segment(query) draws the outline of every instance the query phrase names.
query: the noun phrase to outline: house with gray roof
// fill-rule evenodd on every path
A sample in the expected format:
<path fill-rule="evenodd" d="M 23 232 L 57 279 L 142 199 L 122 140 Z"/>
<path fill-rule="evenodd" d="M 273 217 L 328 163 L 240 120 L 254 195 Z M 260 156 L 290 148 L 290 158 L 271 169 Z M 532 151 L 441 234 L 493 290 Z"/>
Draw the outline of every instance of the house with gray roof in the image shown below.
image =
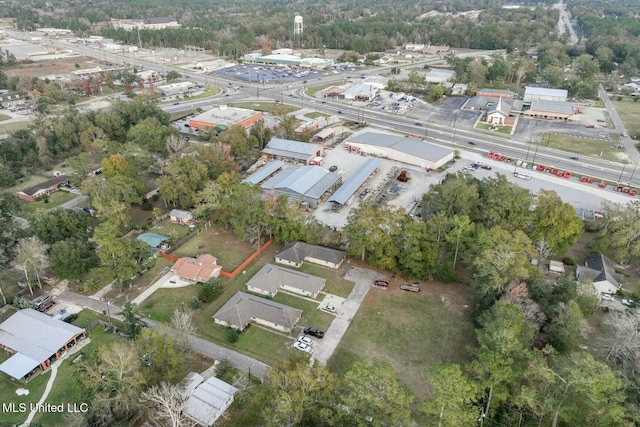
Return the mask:
<path fill-rule="evenodd" d="M 326 282 L 326 279 L 309 274 L 268 263 L 259 270 L 246 284 L 248 290 L 252 292 L 271 297 L 275 296 L 278 291 L 282 291 L 296 294 L 312 298 L 315 298 L 324 287 Z M 337 253 L 334 260 L 337 260 Z"/>
<path fill-rule="evenodd" d="M 290 333 L 292 329 L 299 320 L 303 311 L 259 296 L 238 291 L 213 315 L 214 320 L 217 325 L 228 327 L 241 331 L 245 329 L 250 323 L 254 323 L 277 330 Z"/>
<path fill-rule="evenodd" d="M 339 268 L 346 258 L 346 253 L 342 251 L 317 245 L 313 245 L 299 241 L 286 244 L 275 256 L 276 263 L 292 266 L 299 268 L 305 261 L 316 264 L 336 269 Z"/>
<path fill-rule="evenodd" d="M 525 104 L 530 104 L 536 101 L 543 101 L 566 102 L 568 95 L 568 91 L 564 89 L 555 89 L 539 87 L 526 86 L 523 100 Z"/>
<path fill-rule="evenodd" d="M 338 173 L 329 171 L 319 166 L 296 166 L 290 165 L 282 168 L 280 172 L 261 184 L 261 188 L 267 193 L 272 193 L 276 195 L 285 195 L 292 199 L 309 204 L 310 206 L 314 208 L 337 188 L 342 182 L 342 175 Z"/>
<path fill-rule="evenodd" d="M 191 211 L 182 210 L 178 209 L 172 209 L 169 213 L 170 222 L 178 224 L 187 225 L 193 224 L 194 220 Z"/>
<path fill-rule="evenodd" d="M 322 146 L 317 144 L 277 138 L 272 138 L 262 152 L 270 158 L 287 162 L 302 163 L 308 165 L 311 161 L 317 157 L 322 157 L 324 153 Z"/>
<path fill-rule="evenodd" d="M 276 173 L 282 169 L 285 164 L 281 161 L 272 161 L 261 167 L 253 173 L 247 177 L 242 180 L 242 182 L 250 184 L 259 184 L 271 177 Z"/>
<path fill-rule="evenodd" d="M 612 294 L 618 291 L 622 286 L 624 282 L 624 276 L 615 272 L 615 268 L 613 262 L 607 257 L 602 254 L 593 254 L 586 258 L 585 266 L 578 266 L 576 272 L 576 277 L 579 282 L 591 282 L 596 290 L 601 294 L 605 293 Z"/>
<path fill-rule="evenodd" d="M 63 354 L 86 336 L 85 330 L 60 320 L 54 319 L 48 315 L 29 308 L 18 311 L 0 325 L 0 348 L 13 355 L 0 365 L 0 370 L 16 380 L 27 381 L 38 369 L 45 370 L 49 368 L 50 364 L 59 359 Z"/>
<path fill-rule="evenodd" d="M 237 388 L 215 377 L 211 377 L 205 380 L 203 376 L 194 372 L 190 372 L 184 380 L 185 388 L 184 395 L 186 399 L 182 407 L 182 413 L 193 421 L 203 426 L 212 426 L 224 413 L 234 401 L 234 395 L 238 392 Z"/>
<path fill-rule="evenodd" d="M 384 133 L 366 131 L 352 136 L 345 141 L 344 148 L 350 151 L 371 156 L 380 157 L 428 169 L 437 169 L 454 159 L 454 151 L 450 149 L 428 142 L 420 138 Z"/>

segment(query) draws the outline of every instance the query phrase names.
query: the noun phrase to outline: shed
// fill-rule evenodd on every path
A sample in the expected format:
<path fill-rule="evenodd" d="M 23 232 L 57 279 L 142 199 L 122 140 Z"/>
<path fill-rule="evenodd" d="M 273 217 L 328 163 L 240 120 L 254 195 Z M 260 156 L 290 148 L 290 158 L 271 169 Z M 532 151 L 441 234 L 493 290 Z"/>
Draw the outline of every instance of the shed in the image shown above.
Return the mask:
<path fill-rule="evenodd" d="M 194 222 L 191 211 L 176 209 L 174 209 L 169 212 L 170 222 L 174 223 L 188 225 Z"/>
<path fill-rule="evenodd" d="M 234 401 L 234 396 L 238 391 L 238 389 L 214 376 L 206 380 L 199 374 L 192 372 L 187 375 L 184 381 L 186 388 L 185 394 L 186 400 L 182 408 L 182 413 L 195 422 L 205 426 L 212 426 L 224 413 Z"/>
<path fill-rule="evenodd" d="M 549 264 L 549 271 L 556 273 L 562 274 L 566 273 L 565 272 L 564 264 L 560 261 L 555 261 L 551 260 Z"/>

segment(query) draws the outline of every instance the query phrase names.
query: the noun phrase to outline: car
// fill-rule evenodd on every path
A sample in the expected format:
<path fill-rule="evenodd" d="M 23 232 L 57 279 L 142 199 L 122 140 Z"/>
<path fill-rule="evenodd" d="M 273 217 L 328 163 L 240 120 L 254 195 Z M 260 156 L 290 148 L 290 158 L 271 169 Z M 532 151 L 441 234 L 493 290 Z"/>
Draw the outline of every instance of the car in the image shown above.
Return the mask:
<path fill-rule="evenodd" d="M 374 286 L 385 288 L 388 288 L 389 284 L 387 281 L 383 280 L 375 280 L 374 282 Z"/>
<path fill-rule="evenodd" d="M 492 170 L 492 167 L 488 165 L 481 165 L 480 167 L 483 169 L 488 170 Z"/>
<path fill-rule="evenodd" d="M 310 346 L 313 344 L 313 340 L 306 336 L 302 335 L 297 338 L 297 342 L 300 342 L 309 346 Z"/>
<path fill-rule="evenodd" d="M 179 105 L 179 102 L 174 102 L 173 105 Z"/>
<path fill-rule="evenodd" d="M 468 141 L 468 144 L 471 145 L 476 145 L 476 143 L 472 141 Z"/>
<path fill-rule="evenodd" d="M 227 93 L 223 96 L 225 97 L 229 97 L 230 95 L 231 94 Z"/>
<path fill-rule="evenodd" d="M 595 128 L 595 125 L 591 124 L 589 124 L 585 126 L 587 127 L 585 128 Z"/>
<path fill-rule="evenodd" d="M 622 304 L 628 306 L 633 306 L 635 304 L 633 300 L 627 299 L 622 299 Z"/>
<path fill-rule="evenodd" d="M 342 114 L 342 110 L 337 110 L 337 114 Z"/>
<path fill-rule="evenodd" d="M 574 160 L 578 160 L 580 159 L 576 156 L 570 156 L 569 159 Z"/>
<path fill-rule="evenodd" d="M 627 135 L 627 133 L 625 132 L 621 132 L 620 135 L 622 137 L 626 137 Z"/>
<path fill-rule="evenodd" d="M 362 191 L 359 195 L 359 197 L 360 199 L 364 199 L 368 193 L 366 191 Z"/>
<path fill-rule="evenodd" d="M 603 123 L 606 122 L 604 119 L 597 119 L 597 122 Z"/>
<path fill-rule="evenodd" d="M 326 305 L 322 307 L 322 310 L 327 311 L 331 313 L 335 313 L 336 312 L 336 308 L 334 306 L 328 305 Z"/>
<path fill-rule="evenodd" d="M 420 122 L 415 122 L 414 124 L 417 126 L 422 126 L 422 123 Z"/>
<path fill-rule="evenodd" d="M 338 167 L 334 165 L 332 165 L 329 169 L 330 172 L 333 172 L 337 171 Z"/>
<path fill-rule="evenodd" d="M 294 348 L 307 353 L 311 352 L 311 347 L 308 345 L 298 341 L 294 344 Z"/>
<path fill-rule="evenodd" d="M 325 332 L 317 329 L 313 327 L 305 327 L 303 331 L 304 335 L 311 335 L 317 338 L 322 339 L 324 336 Z"/>
<path fill-rule="evenodd" d="M 602 294 L 601 298 L 606 301 L 615 301 L 615 299 L 612 295 L 608 294 L 604 293 L 606 294 Z"/>
<path fill-rule="evenodd" d="M 322 104 L 326 104 L 326 101 L 324 100 L 321 101 Z"/>
<path fill-rule="evenodd" d="M 186 124 L 185 122 L 184 127 L 190 127 L 190 126 L 187 122 Z"/>

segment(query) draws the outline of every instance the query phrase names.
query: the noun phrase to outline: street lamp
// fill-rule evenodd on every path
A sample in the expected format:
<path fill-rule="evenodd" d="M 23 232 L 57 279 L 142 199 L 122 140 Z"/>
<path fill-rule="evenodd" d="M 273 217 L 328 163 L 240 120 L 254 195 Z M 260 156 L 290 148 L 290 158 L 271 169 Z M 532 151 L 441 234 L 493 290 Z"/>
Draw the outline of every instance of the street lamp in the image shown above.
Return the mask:
<path fill-rule="evenodd" d="M 456 133 L 457 129 L 457 120 L 458 116 L 457 112 L 454 112 L 453 118 L 454 124 L 454 131 L 452 139 L 452 147 L 454 146 L 455 142 Z"/>
<path fill-rule="evenodd" d="M 626 163 L 624 163 L 618 180 L 618 183 L 620 183 L 622 179 L 622 177 L 626 167 Z"/>

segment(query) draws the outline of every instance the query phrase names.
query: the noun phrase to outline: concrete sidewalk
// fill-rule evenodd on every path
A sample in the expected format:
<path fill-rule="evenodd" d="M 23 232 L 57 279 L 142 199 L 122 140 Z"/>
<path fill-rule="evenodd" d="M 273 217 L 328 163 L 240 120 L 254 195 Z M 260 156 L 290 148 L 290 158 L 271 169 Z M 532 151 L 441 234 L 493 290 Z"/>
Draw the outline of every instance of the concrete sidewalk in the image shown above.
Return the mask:
<path fill-rule="evenodd" d="M 238 369 L 248 372 L 256 377 L 263 378 L 266 372 L 268 365 L 256 359 L 244 355 L 196 336 L 191 335 L 188 340 L 190 348 L 194 351 L 215 360 L 227 359 L 231 365 Z M 58 303 L 67 303 L 74 304 L 86 309 L 101 313 L 105 312 L 110 313 L 110 317 L 120 321 L 124 320 L 122 316 L 117 314 L 122 311 L 122 308 L 99 300 L 97 300 L 66 290 L 59 295 L 57 299 Z M 168 334 L 179 342 L 181 338 L 179 332 L 166 325 L 155 322 L 145 317 L 144 319 L 148 326 L 156 328 Z"/>

